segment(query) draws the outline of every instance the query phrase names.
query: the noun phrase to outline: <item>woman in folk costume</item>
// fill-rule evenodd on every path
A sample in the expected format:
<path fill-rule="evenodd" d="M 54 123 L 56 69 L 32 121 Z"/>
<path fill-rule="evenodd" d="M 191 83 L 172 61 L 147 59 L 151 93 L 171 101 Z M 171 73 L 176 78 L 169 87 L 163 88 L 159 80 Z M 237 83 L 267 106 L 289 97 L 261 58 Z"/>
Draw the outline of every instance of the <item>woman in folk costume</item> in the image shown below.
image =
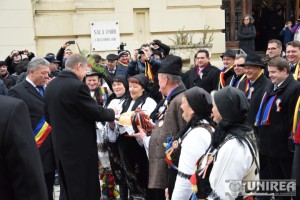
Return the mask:
<path fill-rule="evenodd" d="M 205 198 L 212 199 L 234 199 L 238 197 L 238 193 L 230 193 L 229 186 L 226 180 L 233 180 L 237 181 L 248 180 L 259 180 L 259 170 L 258 149 L 257 151 L 255 136 L 252 128 L 246 125 L 246 118 L 249 108 L 249 104 L 243 92 L 235 88 L 228 86 L 213 94 L 213 106 L 212 111 L 213 115 L 213 119 L 217 124 L 216 130 L 212 135 L 212 139 L 211 146 L 197 164 L 197 170 L 195 174 L 193 174 L 190 180 L 194 186 L 195 192 L 197 191 L 195 199 L 201 199 Z M 249 197 L 246 195 L 238 198 L 245 199 Z M 229 195 L 225 193 L 229 191 Z"/>
<path fill-rule="evenodd" d="M 119 185 L 119 194 L 121 200 L 128 200 L 128 189 L 124 178 L 125 174 L 123 168 L 121 167 L 121 163 L 120 156 L 117 143 L 116 144 L 117 136 L 116 138 L 117 133 L 109 128 L 109 124 L 107 121 L 103 128 L 104 148 L 108 148 L 109 155 L 109 159 L 111 168 L 115 183 Z M 105 107 L 112 108 L 121 112 L 123 103 L 129 97 L 128 84 L 127 78 L 121 75 L 119 76 L 115 76 L 112 81 L 112 88 L 113 92 L 108 98 Z M 115 116 L 119 119 L 119 114 Z"/>
<path fill-rule="evenodd" d="M 100 178 L 102 181 L 102 196 L 111 199 L 115 199 L 118 195 L 116 187 L 112 173 L 110 169 L 110 165 L 109 160 L 107 144 L 105 144 L 105 139 L 103 132 L 103 124 L 100 122 L 96 122 L 96 128 L 98 152 L 100 174 Z M 103 79 L 101 79 L 105 76 L 105 72 L 98 68 L 93 66 L 92 68 L 87 68 L 86 76 L 84 80 L 90 90 L 91 95 L 99 105 L 104 106 L 105 103 L 108 97 L 108 86 L 104 84 Z"/>
<path fill-rule="evenodd" d="M 184 92 L 184 96 L 182 98 L 182 102 L 181 107 L 183 111 L 182 116 L 187 123 L 186 127 L 185 127 L 180 135 L 181 143 L 181 147 L 178 168 L 178 172 L 176 180 L 175 186 L 172 197 L 172 200 L 178 200 L 189 199 L 192 194 L 192 186 L 189 180 L 195 169 L 195 164 L 199 158 L 204 154 L 209 147 L 211 142 L 211 133 L 214 129 L 213 128 L 213 123 L 211 119 L 212 100 L 210 94 L 201 88 L 197 87 L 194 87 Z"/>
<path fill-rule="evenodd" d="M 114 133 L 120 156 L 121 166 L 125 173 L 125 177 L 128 188 L 132 197 L 138 197 L 142 199 L 147 199 L 148 173 L 148 160 L 146 152 L 143 145 L 143 141 L 130 136 L 137 131 L 132 125 L 119 125 L 118 123 L 114 122 L 109 125 L 110 130 Z M 152 113 L 156 106 L 156 102 L 152 98 L 148 97 L 147 91 L 147 80 L 144 74 L 139 74 L 132 77 L 128 79 L 129 87 L 130 97 L 126 99 L 122 106 L 122 113 L 139 110 L 141 110 L 149 116 Z M 120 119 L 120 124 L 121 124 L 121 117 Z"/>

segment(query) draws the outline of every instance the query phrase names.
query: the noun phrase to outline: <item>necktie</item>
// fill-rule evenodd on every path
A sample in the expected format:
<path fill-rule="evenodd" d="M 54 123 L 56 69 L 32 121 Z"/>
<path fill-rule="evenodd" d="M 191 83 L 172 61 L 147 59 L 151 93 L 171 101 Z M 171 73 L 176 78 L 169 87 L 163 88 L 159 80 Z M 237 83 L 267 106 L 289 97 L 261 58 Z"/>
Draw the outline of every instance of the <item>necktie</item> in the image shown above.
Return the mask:
<path fill-rule="evenodd" d="M 44 90 L 43 86 L 38 86 L 36 87 L 41 95 L 42 96 L 44 96 Z"/>

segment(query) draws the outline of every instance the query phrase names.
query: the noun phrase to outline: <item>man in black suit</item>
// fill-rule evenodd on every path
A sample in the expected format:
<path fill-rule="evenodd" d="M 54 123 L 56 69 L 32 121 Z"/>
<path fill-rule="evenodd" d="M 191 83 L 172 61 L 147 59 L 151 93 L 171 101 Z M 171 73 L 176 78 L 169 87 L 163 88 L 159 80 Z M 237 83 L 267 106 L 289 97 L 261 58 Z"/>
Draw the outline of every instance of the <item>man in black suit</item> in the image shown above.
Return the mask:
<path fill-rule="evenodd" d="M 262 102 L 258 111 L 255 124 L 258 129 L 258 136 L 260 155 L 260 163 L 261 167 L 260 176 L 261 179 L 291 179 L 292 163 L 294 154 L 290 139 L 291 129 L 292 131 L 293 118 L 296 104 L 300 94 L 300 83 L 294 79 L 292 74 L 290 74 L 290 68 L 288 62 L 283 58 L 278 57 L 276 58 L 272 58 L 268 63 L 269 76 L 273 84 L 265 90 L 266 92 L 261 101 Z M 283 199 L 290 199 L 290 197 L 286 197 Z"/>
<path fill-rule="evenodd" d="M 27 69 L 28 73 L 25 80 L 11 88 L 8 92 L 8 95 L 23 100 L 26 104 L 29 109 L 31 124 L 35 139 L 40 152 L 40 155 L 42 160 L 45 178 L 48 190 L 48 195 L 50 200 L 54 199 L 53 198 L 53 186 L 54 182 L 55 162 L 51 134 L 51 128 L 45 120 L 44 115 L 44 104 L 43 91 L 46 84 L 49 78 L 48 74 L 50 73 L 49 68 L 49 63 L 47 60 L 40 58 L 33 58 L 28 64 Z"/>
<path fill-rule="evenodd" d="M 216 67 L 211 65 L 209 61 L 210 61 L 209 53 L 207 50 L 201 49 L 196 54 L 196 66 L 190 70 L 186 72 L 183 76 L 183 81 L 187 89 L 197 86 L 202 88 L 208 92 L 210 93 L 211 91 L 216 90 L 218 89 L 220 70 Z"/>
<path fill-rule="evenodd" d="M 250 106 L 249 113 L 248 111 L 247 118 L 247 122 L 253 127 L 254 127 L 255 119 L 257 111 L 258 111 L 261 100 L 266 90 L 266 87 L 271 87 L 269 86 L 273 84 L 271 82 L 264 74 L 264 66 L 262 62 L 261 61 L 261 57 L 255 54 L 249 54 L 246 58 L 245 63 L 241 64 L 240 63 L 240 67 L 244 67 L 246 76 L 245 80 L 241 81 L 238 88 L 244 92 L 249 102 Z"/>
<path fill-rule="evenodd" d="M 46 119 L 52 127 L 53 146 L 57 155 L 58 169 L 59 167 L 61 186 L 65 189 L 61 194 L 61 199 L 76 200 L 88 199 L 89 200 L 99 200 L 100 196 L 100 187 L 98 173 L 98 157 L 96 139 L 96 121 L 112 121 L 116 118 L 113 110 L 104 108 L 98 105 L 94 99 L 90 96 L 90 92 L 88 86 L 82 82 L 86 74 L 87 66 L 87 60 L 80 55 L 76 54 L 69 57 L 65 64 L 65 69 L 54 79 L 48 84 L 45 93 L 45 115 Z"/>
<path fill-rule="evenodd" d="M 44 179 L 42 165 L 35 142 L 32 136 L 32 129 L 31 127 L 28 109 L 23 101 L 9 97 L 0 95 L 0 108 L 1 112 L 0 119 L 0 183 L 0 195 L 1 199 L 10 200 L 21 200 L 25 199 L 36 200 L 47 200 L 47 190 Z"/>

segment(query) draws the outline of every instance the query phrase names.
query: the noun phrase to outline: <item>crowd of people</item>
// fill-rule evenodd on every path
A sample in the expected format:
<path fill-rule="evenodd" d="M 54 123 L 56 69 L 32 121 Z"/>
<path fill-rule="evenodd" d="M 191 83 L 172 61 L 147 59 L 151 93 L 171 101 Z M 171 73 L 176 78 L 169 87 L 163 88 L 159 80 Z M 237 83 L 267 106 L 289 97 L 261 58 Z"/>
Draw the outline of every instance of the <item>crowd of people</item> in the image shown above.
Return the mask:
<path fill-rule="evenodd" d="M 6 199 L 33 199 L 40 200 L 53 199 L 53 188 L 56 172 L 59 176 L 60 200 L 90 199 L 144 199 L 148 200 L 219 199 L 253 199 L 253 190 L 246 194 L 234 193 L 228 196 L 226 184 L 228 180 L 251 181 L 294 178 L 300 185 L 299 160 L 300 146 L 299 108 L 300 82 L 300 41 L 293 41 L 286 43 L 286 53 L 282 54 L 283 45 L 278 39 L 270 39 L 267 44 L 266 57 L 262 58 L 255 54 L 250 44 L 245 44 L 249 49 L 248 55 L 228 48 L 221 56 L 223 66 L 214 66 L 210 61 L 210 52 L 201 48 L 195 55 L 195 65 L 186 72 L 182 71 L 182 59 L 178 56 L 169 54 L 170 48 L 157 39 L 143 45 L 132 54 L 122 46 L 117 54 L 108 54 L 105 59 L 96 53 L 86 56 L 74 53 L 68 48 L 69 42 L 62 45 L 57 54 L 49 53 L 43 58 L 37 57 L 27 49 L 20 51 L 14 50 L 4 61 L 0 61 L 0 106 L 3 113 L 0 117 L 0 141 L 1 145 L 0 180 L 0 196 Z M 261 199 L 271 199 L 273 191 L 268 191 L 271 196 L 255 197 Z M 297 194 L 293 199 L 299 199 L 300 187 L 296 186 Z M 281 199 L 291 199 L 289 195 Z"/>

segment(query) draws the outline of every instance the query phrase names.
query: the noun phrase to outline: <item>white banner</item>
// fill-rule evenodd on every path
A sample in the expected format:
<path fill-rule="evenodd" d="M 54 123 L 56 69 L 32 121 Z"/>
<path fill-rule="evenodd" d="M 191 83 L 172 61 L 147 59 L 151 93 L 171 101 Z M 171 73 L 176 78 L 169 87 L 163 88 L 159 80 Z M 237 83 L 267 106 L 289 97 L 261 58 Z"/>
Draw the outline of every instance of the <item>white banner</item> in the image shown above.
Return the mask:
<path fill-rule="evenodd" d="M 91 35 L 92 51 L 101 51 L 118 50 L 120 43 L 120 41 L 119 22 L 115 21 L 109 21 L 105 22 L 92 22 L 90 23 L 91 29 Z"/>

